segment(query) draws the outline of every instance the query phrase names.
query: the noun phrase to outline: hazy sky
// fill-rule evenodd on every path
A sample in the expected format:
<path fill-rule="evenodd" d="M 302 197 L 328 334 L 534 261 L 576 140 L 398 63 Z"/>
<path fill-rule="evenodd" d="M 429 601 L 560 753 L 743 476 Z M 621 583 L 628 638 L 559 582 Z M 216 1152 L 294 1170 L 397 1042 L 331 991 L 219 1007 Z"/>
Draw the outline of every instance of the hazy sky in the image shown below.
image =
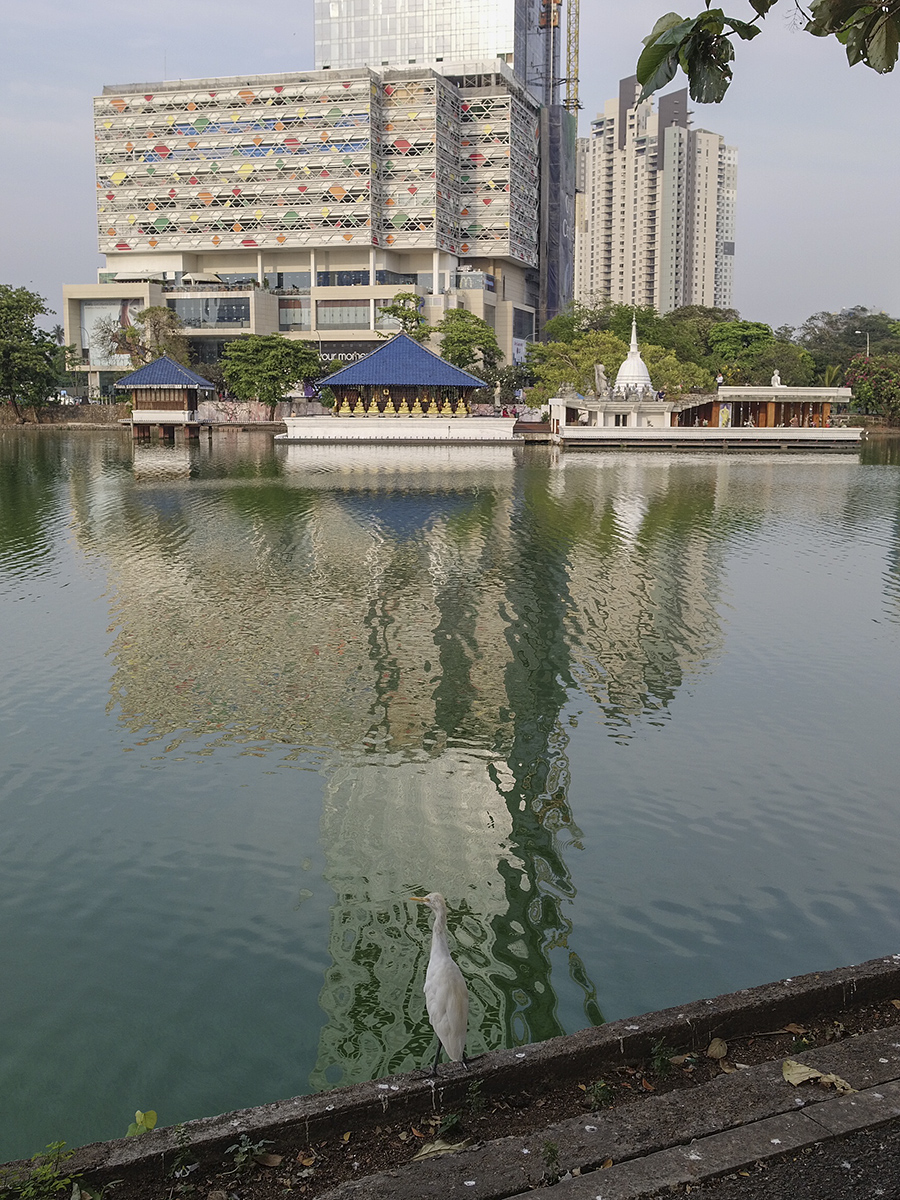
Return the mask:
<path fill-rule="evenodd" d="M 815 311 L 861 304 L 900 315 L 900 72 L 881 78 L 863 66 L 848 68 L 842 47 L 791 28 L 793 0 L 780 0 L 754 43 L 738 43 L 735 81 L 722 105 L 693 106 L 694 125 L 718 132 L 740 149 L 734 303 L 746 319 L 796 324 Z M 301 70 L 313 67 L 311 0 L 156 0 L 150 5 L 124 5 L 118 0 L 32 0 L 5 9 L 0 68 L 2 150 L 6 184 L 0 192 L 0 281 L 35 288 L 59 311 L 63 282 L 94 282 L 101 259 L 96 250 L 91 99 L 105 84 Z M 633 72 L 641 40 L 673 0 L 581 0 L 581 133 L 606 99 L 617 94 L 618 80 Z M 725 10 L 740 18 L 752 15 L 748 0 L 729 0 Z M 692 0 L 679 10 L 691 16 L 702 7 L 702 0 Z M 684 85 L 679 75 L 669 89 Z"/>

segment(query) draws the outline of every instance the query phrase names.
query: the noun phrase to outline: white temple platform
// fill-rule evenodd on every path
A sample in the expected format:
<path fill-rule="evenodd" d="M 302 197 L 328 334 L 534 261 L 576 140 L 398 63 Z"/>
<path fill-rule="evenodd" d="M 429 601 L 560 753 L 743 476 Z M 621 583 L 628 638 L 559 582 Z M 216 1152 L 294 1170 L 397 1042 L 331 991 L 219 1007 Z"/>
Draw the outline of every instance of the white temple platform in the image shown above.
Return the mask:
<path fill-rule="evenodd" d="M 552 430 L 551 441 L 565 447 L 587 447 L 629 449 L 762 450 L 804 451 L 815 450 L 857 450 L 864 432 L 861 428 L 818 428 L 694 427 L 650 427 L 559 425 Z"/>
<path fill-rule="evenodd" d="M 348 417 L 326 416 L 322 417 L 285 417 L 287 432 L 275 436 L 279 442 L 359 444 L 490 444 L 519 443 L 523 441 L 520 435 L 514 435 L 515 418 L 465 417 L 454 418 L 432 417 Z"/>

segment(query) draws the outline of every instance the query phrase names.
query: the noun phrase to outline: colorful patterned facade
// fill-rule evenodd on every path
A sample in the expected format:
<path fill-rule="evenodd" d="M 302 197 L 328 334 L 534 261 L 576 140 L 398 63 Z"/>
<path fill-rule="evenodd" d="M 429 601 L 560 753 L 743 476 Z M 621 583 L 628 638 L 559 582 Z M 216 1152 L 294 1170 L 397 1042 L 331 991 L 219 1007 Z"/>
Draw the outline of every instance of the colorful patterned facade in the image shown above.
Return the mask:
<path fill-rule="evenodd" d="M 536 105 L 503 64 L 496 64 L 450 79 L 427 70 L 321 72 L 106 88 L 95 104 L 99 250 L 115 258 L 132 251 L 150 253 L 276 250 L 310 246 L 374 246 L 398 250 L 431 249 L 457 255 L 505 259 L 534 268 L 538 255 L 538 114 Z"/>

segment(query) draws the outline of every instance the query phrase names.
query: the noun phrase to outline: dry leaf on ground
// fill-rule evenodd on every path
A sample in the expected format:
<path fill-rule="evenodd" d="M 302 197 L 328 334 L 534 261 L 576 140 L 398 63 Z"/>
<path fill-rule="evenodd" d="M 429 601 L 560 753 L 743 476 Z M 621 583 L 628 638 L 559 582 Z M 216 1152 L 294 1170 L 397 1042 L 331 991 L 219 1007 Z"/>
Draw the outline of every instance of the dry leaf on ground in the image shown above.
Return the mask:
<path fill-rule="evenodd" d="M 712 1039 L 706 1051 L 706 1055 L 711 1058 L 716 1060 L 725 1058 L 727 1054 L 727 1043 L 721 1038 L 716 1037 Z"/>
<path fill-rule="evenodd" d="M 272 1168 L 279 1166 L 283 1159 L 282 1155 L 267 1153 L 260 1153 L 253 1156 L 254 1161 L 261 1166 Z"/>
<path fill-rule="evenodd" d="M 822 1073 L 815 1069 L 794 1060 L 787 1059 L 783 1063 L 783 1076 L 785 1080 L 795 1086 L 808 1081 L 819 1079 Z"/>
<path fill-rule="evenodd" d="M 850 1086 L 849 1083 L 833 1073 L 831 1074 L 824 1074 L 819 1077 L 818 1082 L 821 1086 L 832 1087 L 840 1094 L 848 1094 L 855 1093 L 857 1090 Z"/>
<path fill-rule="evenodd" d="M 469 1139 L 465 1139 L 457 1143 L 450 1143 L 440 1139 L 435 1139 L 435 1141 L 427 1143 L 420 1148 L 410 1161 L 414 1161 L 438 1156 L 466 1148 L 469 1144 Z"/>

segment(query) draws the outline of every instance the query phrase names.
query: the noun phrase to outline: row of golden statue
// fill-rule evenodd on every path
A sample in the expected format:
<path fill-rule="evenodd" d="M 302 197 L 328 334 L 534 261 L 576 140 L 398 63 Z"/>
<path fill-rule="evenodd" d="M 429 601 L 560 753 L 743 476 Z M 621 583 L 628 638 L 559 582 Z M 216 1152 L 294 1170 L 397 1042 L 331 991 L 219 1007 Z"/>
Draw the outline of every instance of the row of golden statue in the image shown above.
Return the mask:
<path fill-rule="evenodd" d="M 336 411 L 338 416 L 399 417 L 464 417 L 469 414 L 464 400 L 459 399 L 454 407 L 446 397 L 440 406 L 437 399 L 425 397 L 423 402 L 416 396 L 411 407 L 404 396 L 398 406 L 395 400 L 389 398 L 385 403 L 384 408 L 380 409 L 377 401 L 373 400 L 365 407 L 361 397 L 357 396 L 355 404 L 352 408 L 347 396 Z"/>

